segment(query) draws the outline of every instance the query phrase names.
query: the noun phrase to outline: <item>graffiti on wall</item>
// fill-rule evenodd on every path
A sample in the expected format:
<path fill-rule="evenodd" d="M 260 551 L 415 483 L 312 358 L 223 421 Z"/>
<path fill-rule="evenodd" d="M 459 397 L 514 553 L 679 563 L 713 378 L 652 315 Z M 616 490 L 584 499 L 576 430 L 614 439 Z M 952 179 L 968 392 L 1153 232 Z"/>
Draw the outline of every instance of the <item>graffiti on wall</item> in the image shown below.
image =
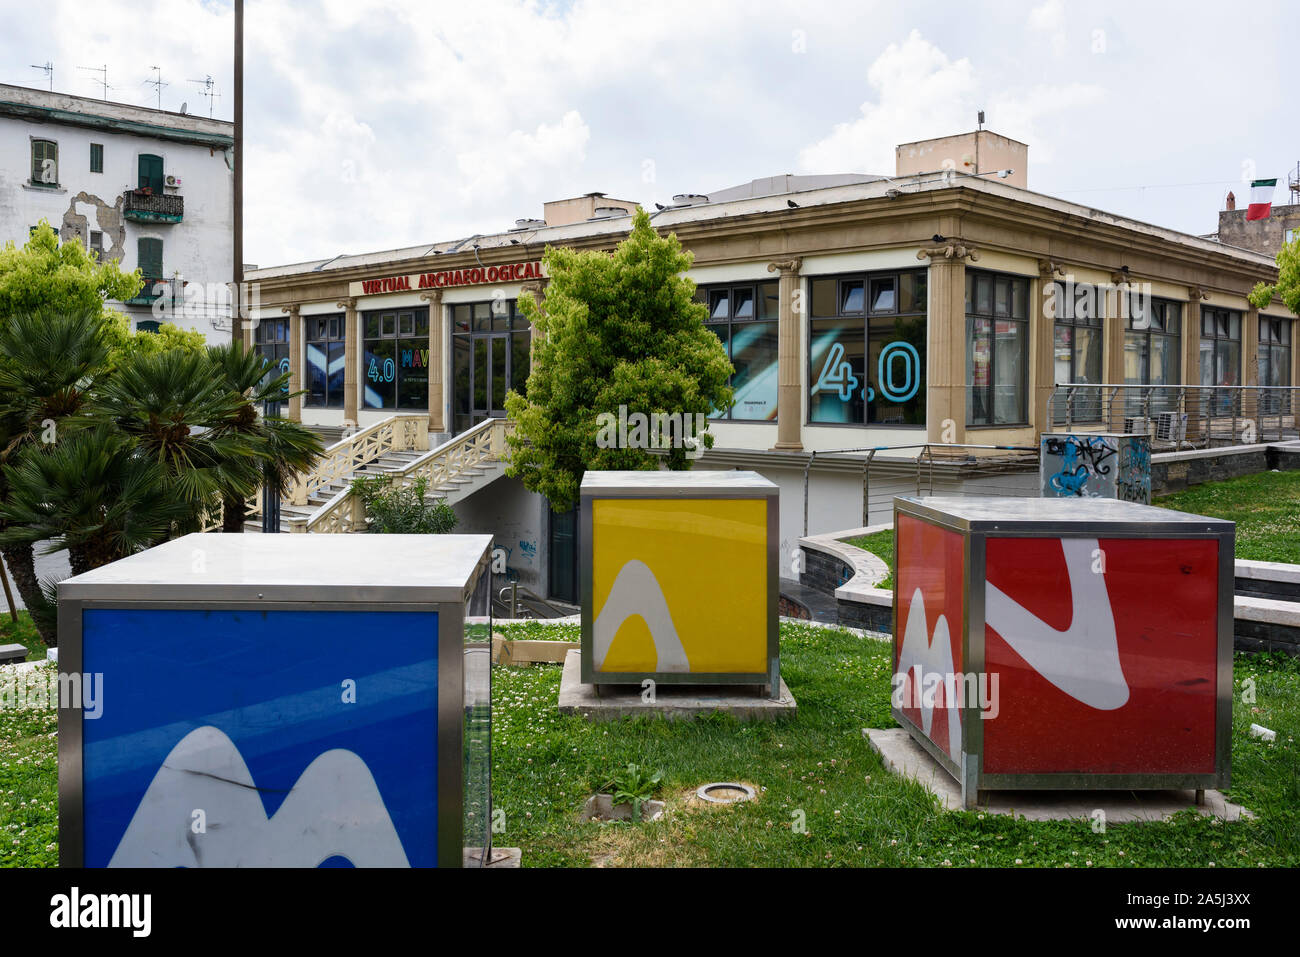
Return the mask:
<path fill-rule="evenodd" d="M 1040 452 L 1042 491 L 1044 497 L 1103 497 L 1150 504 L 1150 451 L 1148 437 L 1138 435 L 1060 434 L 1043 436 Z"/>

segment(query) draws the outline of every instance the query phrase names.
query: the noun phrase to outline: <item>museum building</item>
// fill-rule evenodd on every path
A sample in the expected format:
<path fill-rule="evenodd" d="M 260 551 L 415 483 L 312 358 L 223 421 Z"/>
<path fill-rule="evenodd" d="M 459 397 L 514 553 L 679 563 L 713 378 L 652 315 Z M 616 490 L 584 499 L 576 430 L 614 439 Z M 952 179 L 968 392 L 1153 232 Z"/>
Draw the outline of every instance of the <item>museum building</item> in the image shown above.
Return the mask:
<path fill-rule="evenodd" d="M 735 404 L 709 421 L 716 445 L 696 467 L 756 469 L 781 486 L 782 560 L 802 535 L 861 525 L 861 461 L 851 450 L 936 443 L 1036 447 L 1039 433 L 1061 423 L 1063 402 L 1048 403 L 1058 383 L 1188 386 L 1293 385 L 1298 376 L 1293 317 L 1279 299 L 1258 310 L 1246 297 L 1257 282 L 1277 281 L 1273 258 L 1030 191 L 1026 187 L 1027 146 L 985 131 L 899 147 L 896 175 L 775 176 L 707 194 L 683 193 L 651 216 L 659 233 L 674 233 L 695 259 L 688 274 L 734 367 Z M 245 340 L 295 377 L 289 417 L 324 429 L 368 426 L 396 413 L 427 413 L 430 448 L 490 418 L 503 417 L 506 392 L 526 389 L 532 331 L 517 305 L 522 294 L 541 297 L 547 281 L 541 259 L 547 246 L 610 251 L 627 235 L 635 203 L 592 194 L 545 204 L 544 216 L 492 235 L 255 270 L 245 278 L 258 284 L 260 305 Z M 465 531 L 489 531 L 520 544 L 519 578 L 541 594 L 572 598 L 572 517 L 558 517 L 511 479 L 498 479 L 457 507 Z M 1072 426 L 1099 428 L 1105 399 L 1100 391 L 1071 405 Z M 813 453 L 813 488 L 805 519 L 804 474 Z"/>

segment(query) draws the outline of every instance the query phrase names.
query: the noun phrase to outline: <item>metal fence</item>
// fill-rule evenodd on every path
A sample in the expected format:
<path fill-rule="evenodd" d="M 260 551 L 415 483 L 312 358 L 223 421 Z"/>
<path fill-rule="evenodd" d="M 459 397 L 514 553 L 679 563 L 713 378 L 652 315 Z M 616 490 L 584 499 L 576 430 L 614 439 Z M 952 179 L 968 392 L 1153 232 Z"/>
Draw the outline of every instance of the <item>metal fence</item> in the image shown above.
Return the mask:
<path fill-rule="evenodd" d="M 1047 419 L 1053 429 L 1147 434 L 1156 450 L 1204 448 L 1300 438 L 1295 412 L 1300 399 L 1300 386 L 1159 386 L 1105 383 L 1067 383 L 1056 385 L 1047 405 Z"/>
<path fill-rule="evenodd" d="M 1038 448 L 1028 446 L 933 443 L 917 444 L 814 451 L 810 454 L 803 471 L 803 534 L 808 536 L 811 474 L 819 455 L 828 465 L 831 457 L 861 457 L 862 508 L 861 524 L 865 526 L 891 519 L 895 495 L 1005 496 L 1038 496 Z"/>

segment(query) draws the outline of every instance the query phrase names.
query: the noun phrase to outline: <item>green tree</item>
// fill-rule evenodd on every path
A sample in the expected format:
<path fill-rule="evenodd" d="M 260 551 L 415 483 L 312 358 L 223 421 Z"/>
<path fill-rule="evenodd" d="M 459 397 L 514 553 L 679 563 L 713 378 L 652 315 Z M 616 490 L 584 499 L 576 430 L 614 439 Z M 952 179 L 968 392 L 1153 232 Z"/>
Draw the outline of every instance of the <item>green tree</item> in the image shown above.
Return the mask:
<path fill-rule="evenodd" d="M 239 402 L 225 421 L 215 424 L 223 434 L 235 436 L 252 448 L 255 480 L 268 484 L 275 494 L 283 496 L 298 473 L 311 472 L 325 450 L 320 437 L 313 431 L 295 422 L 276 416 L 259 416 L 258 409 L 267 401 L 285 401 L 291 396 L 285 391 L 291 378 L 288 372 L 271 374 L 264 357 L 253 351 L 246 352 L 231 345 L 208 347 L 207 355 L 218 379 Z M 246 481 L 232 481 L 222 488 L 222 532 L 242 532 L 248 495 Z"/>
<path fill-rule="evenodd" d="M 658 236 L 644 210 L 637 209 L 629 235 L 612 254 L 549 247 L 543 256 L 550 278 L 542 305 L 526 294 L 519 306 L 533 326 L 533 361 L 524 396 L 512 390 L 505 405 L 516 426 L 511 438 L 507 473 L 547 498 L 557 511 L 574 505 L 586 469 L 656 469 L 662 461 L 673 469 L 689 468 L 688 449 L 679 442 L 662 456 L 646 448 L 600 447 L 601 414 L 637 413 L 693 416 L 729 407 L 734 399 L 727 380 L 734 370 L 719 339 L 704 326 L 708 309 L 694 300 L 695 284 L 684 275 L 694 260 L 673 235 Z M 712 435 L 702 435 L 703 447 L 712 447 Z"/>
<path fill-rule="evenodd" d="M 101 263 L 79 242 L 60 243 L 57 235 L 46 220 L 41 220 L 37 229 L 21 249 L 10 240 L 0 251 L 0 317 L 49 309 L 73 313 L 92 311 L 105 313 L 105 300 L 125 301 L 135 296 L 144 283 L 138 272 L 124 273 L 116 261 Z"/>
<path fill-rule="evenodd" d="M 8 467 L 22 459 L 42 456 L 87 421 L 85 409 L 89 395 L 103 371 L 108 347 L 99 308 L 92 305 L 67 314 L 46 307 L 34 312 L 22 312 L 0 321 L 0 510 L 14 493 Z M 45 596 L 35 571 L 33 544 L 40 539 L 7 535 L 11 522 L 20 520 L 0 511 L 0 547 L 18 590 L 46 644 L 52 644 L 55 636 L 51 610 L 45 606 Z"/>
<path fill-rule="evenodd" d="M 1277 254 L 1276 260 L 1279 271 L 1278 283 L 1271 285 L 1259 282 L 1249 295 L 1250 302 L 1258 308 L 1266 308 L 1275 296 L 1279 297 L 1287 308 L 1294 314 L 1300 315 L 1300 236 L 1289 243 L 1285 243 Z"/>

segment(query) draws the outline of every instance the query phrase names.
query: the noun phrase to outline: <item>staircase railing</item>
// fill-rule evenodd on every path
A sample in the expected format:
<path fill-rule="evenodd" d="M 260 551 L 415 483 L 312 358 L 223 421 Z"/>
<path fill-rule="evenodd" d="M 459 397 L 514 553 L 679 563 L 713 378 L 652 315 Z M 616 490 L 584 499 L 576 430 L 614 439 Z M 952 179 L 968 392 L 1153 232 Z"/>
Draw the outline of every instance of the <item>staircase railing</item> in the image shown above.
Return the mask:
<path fill-rule="evenodd" d="M 428 416 L 423 414 L 399 414 L 387 418 L 355 433 L 328 447 L 313 471 L 299 476 L 289 490 L 288 502 L 299 506 L 307 504 L 309 497 L 323 488 L 346 479 L 356 471 L 392 451 L 423 451 L 428 449 Z"/>
<path fill-rule="evenodd" d="M 408 487 L 420 478 L 427 478 L 430 490 L 451 484 L 459 478 L 483 465 L 500 461 L 506 449 L 506 436 L 513 428 L 513 424 L 502 418 L 490 418 L 406 464 L 402 469 L 389 472 L 397 486 Z M 346 533 L 363 531 L 365 527 L 364 505 L 359 497 L 350 496 L 350 488 L 344 488 L 309 516 L 288 518 L 290 533 Z"/>

